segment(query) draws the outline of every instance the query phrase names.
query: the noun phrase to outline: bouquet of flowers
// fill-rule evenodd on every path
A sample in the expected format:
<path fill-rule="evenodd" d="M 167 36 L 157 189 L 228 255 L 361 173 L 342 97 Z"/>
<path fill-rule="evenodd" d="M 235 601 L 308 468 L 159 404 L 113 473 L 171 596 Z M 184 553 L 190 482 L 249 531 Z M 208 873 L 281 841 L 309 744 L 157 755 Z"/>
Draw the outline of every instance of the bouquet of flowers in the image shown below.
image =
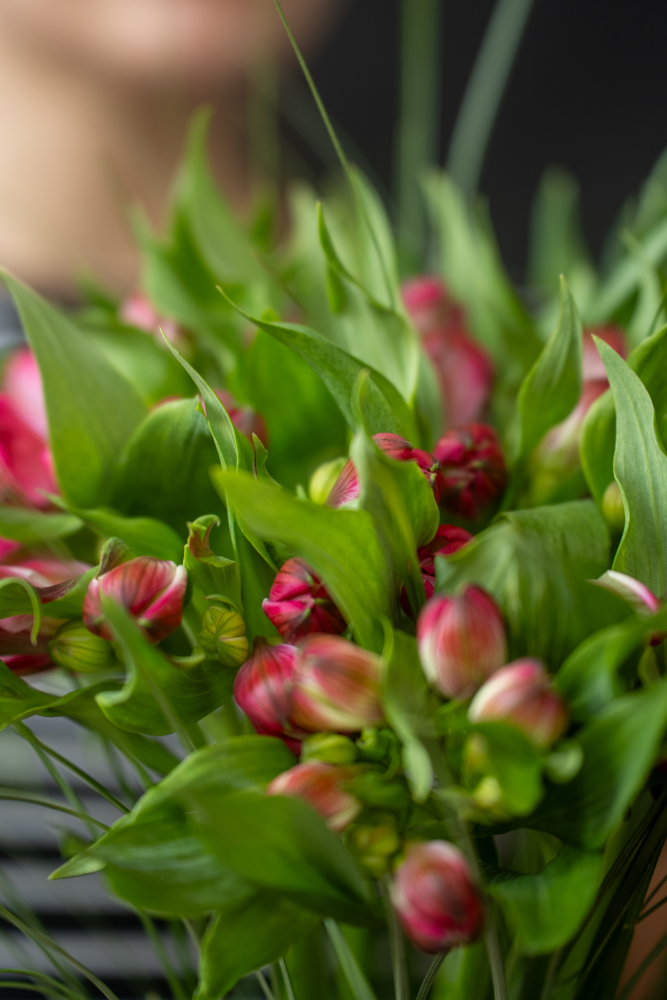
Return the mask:
<path fill-rule="evenodd" d="M 433 172 L 424 185 L 436 246 L 432 274 L 401 283 L 391 228 L 375 191 L 357 170 L 320 205 L 303 185 L 291 192 L 291 238 L 277 246 L 270 225 L 240 228 L 215 186 L 205 156 L 206 113 L 196 116 L 165 239 L 135 221 L 142 254 L 142 290 L 120 305 L 92 289 L 85 310 L 66 316 L 8 274 L 2 276 L 30 343 L 5 359 L 0 400 L 0 722 L 36 743 L 26 718 L 63 716 L 113 744 L 133 766 L 145 792 L 124 802 L 77 767 L 59 759 L 119 810 L 111 828 L 88 816 L 90 838 L 70 835 L 56 880 L 103 872 L 109 889 L 142 913 L 185 923 L 200 952 L 195 1000 L 217 1000 L 252 972 L 267 997 L 384 996 L 390 963 L 396 998 L 614 998 L 637 921 L 665 900 L 646 896 L 667 833 L 665 648 L 667 551 L 667 337 L 659 271 L 667 257 L 665 169 L 657 168 L 598 274 L 578 239 L 567 186 L 551 175 L 538 195 L 529 311 L 503 270 L 484 211 L 469 204 L 446 173 Z M 69 681 L 66 695 L 41 690 L 40 673 L 58 668 Z M 42 976 L 33 987 L 55 997 L 72 997 L 72 983 Z M 81 810 L 42 798 L 39 803 L 82 818 Z M 3 907 L 2 916 L 24 930 L 20 917 Z M 188 995 L 172 972 L 174 997 Z M 77 965 L 111 999 L 111 990 Z"/>

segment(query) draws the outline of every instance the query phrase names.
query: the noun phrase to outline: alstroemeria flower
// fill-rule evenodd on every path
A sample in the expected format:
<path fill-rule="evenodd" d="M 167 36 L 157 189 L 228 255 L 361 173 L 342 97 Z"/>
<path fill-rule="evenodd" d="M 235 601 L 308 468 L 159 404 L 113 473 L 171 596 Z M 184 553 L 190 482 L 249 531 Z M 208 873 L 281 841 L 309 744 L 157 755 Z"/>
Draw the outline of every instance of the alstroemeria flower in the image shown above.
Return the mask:
<path fill-rule="evenodd" d="M 344 768 L 317 761 L 298 764 L 289 770 L 281 774 L 270 783 L 265 792 L 269 795 L 281 795 L 302 798 L 320 814 L 329 828 L 335 832 L 342 832 L 356 817 L 361 811 L 363 805 L 353 795 L 344 790 L 344 785 L 355 773 L 354 768 Z"/>
<path fill-rule="evenodd" d="M 441 501 L 443 507 L 453 514 L 472 520 L 476 519 L 498 499 L 504 490 L 507 482 L 507 474 L 504 457 L 497 434 L 492 428 L 486 425 L 473 423 L 465 427 L 448 431 L 437 443 L 434 449 L 434 456 L 440 462 L 444 484 Z"/>
<path fill-rule="evenodd" d="M 112 639 L 113 635 L 106 621 L 102 607 L 101 595 L 112 599 L 130 613 L 150 641 L 156 643 L 165 638 L 180 625 L 184 598 L 188 578 L 186 569 L 170 561 L 165 561 L 150 557 L 142 556 L 123 563 L 91 581 L 83 604 L 83 621 L 90 631 L 107 639 Z"/>
<path fill-rule="evenodd" d="M 310 633 L 340 634 L 346 630 L 346 622 L 317 575 L 300 558 L 291 558 L 282 566 L 275 579 L 268 599 L 264 599 L 262 606 L 264 612 L 286 642 L 290 643 Z"/>
<path fill-rule="evenodd" d="M 569 714 L 567 706 L 551 685 L 551 679 L 541 661 L 531 658 L 524 658 L 502 667 L 480 688 L 470 704 L 467 717 L 473 722 L 503 720 L 522 730 L 538 747 L 546 748 L 556 741 L 567 729 Z"/>
<path fill-rule="evenodd" d="M 420 449 L 416 449 L 405 439 L 393 433 L 380 433 L 373 435 L 373 440 L 379 449 L 396 461 L 415 461 L 426 477 L 433 491 L 436 502 L 440 501 L 444 485 L 439 463 L 432 455 Z M 357 469 L 350 458 L 335 483 L 326 501 L 328 506 L 337 508 L 358 499 L 360 492 L 360 487 Z"/>
<path fill-rule="evenodd" d="M 338 636 L 312 634 L 300 643 L 292 689 L 292 717 L 297 726 L 311 732 L 327 731 L 345 733 L 352 733 L 380 723 L 383 717 L 380 693 L 381 658 Z"/>

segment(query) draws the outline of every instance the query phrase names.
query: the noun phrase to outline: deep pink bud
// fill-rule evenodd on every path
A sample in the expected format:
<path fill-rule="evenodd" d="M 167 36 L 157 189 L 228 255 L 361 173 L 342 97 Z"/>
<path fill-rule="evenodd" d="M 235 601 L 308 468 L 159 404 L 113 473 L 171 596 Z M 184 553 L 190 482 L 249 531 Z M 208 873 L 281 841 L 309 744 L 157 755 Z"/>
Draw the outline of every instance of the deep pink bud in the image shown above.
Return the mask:
<path fill-rule="evenodd" d="M 555 742 L 567 729 L 569 717 L 567 706 L 552 687 L 550 677 L 541 661 L 531 658 L 525 658 L 511 663 L 497 671 L 480 689 L 472 700 L 467 716 L 473 722 L 505 720 L 523 731 L 537 746 L 546 748 Z"/>
<path fill-rule="evenodd" d="M 23 676 L 42 672 L 54 666 L 48 650 L 48 643 L 55 634 L 60 624 L 57 620 L 42 618 L 36 644 L 32 646 L 31 633 L 34 618 L 30 615 L 19 615 L 0 620 L 0 659 L 14 673 Z"/>
<path fill-rule="evenodd" d="M 4 560 L 11 558 L 14 555 L 21 549 L 21 543 L 8 539 L 0 537 L 0 563 Z"/>
<path fill-rule="evenodd" d="M 483 925 L 484 916 L 481 896 L 473 881 L 471 869 L 463 854 L 454 846 L 444 841 L 410 844 L 405 859 L 397 868 L 391 888 L 391 900 L 408 937 L 418 948 L 430 954 L 445 951 L 457 945 L 469 944 L 479 936 Z"/>
<path fill-rule="evenodd" d="M 627 358 L 627 342 L 624 334 L 619 328 L 612 326 L 586 328 L 583 334 L 583 368 L 582 373 L 584 382 L 595 381 L 607 382 L 606 370 L 593 339 L 593 335 L 602 340 L 623 358 Z"/>
<path fill-rule="evenodd" d="M 83 606 L 83 621 L 90 631 L 107 639 L 112 639 L 113 635 L 105 620 L 101 602 L 101 594 L 112 599 L 132 615 L 148 639 L 154 643 L 159 642 L 175 630 L 181 623 L 183 602 L 188 580 L 185 567 L 151 557 L 141 556 L 119 565 L 90 582 Z"/>
<path fill-rule="evenodd" d="M 86 564 L 74 561 L 64 562 L 48 558 L 38 558 L 25 559 L 15 563 L 9 562 L 9 555 L 6 562 L 0 565 L 0 579 L 11 577 L 17 577 L 25 580 L 37 589 L 49 588 L 70 581 L 86 572 L 90 567 Z"/>
<path fill-rule="evenodd" d="M 319 578 L 302 559 L 292 558 L 283 565 L 275 579 L 268 599 L 264 599 L 262 606 L 265 613 L 287 643 L 311 633 L 341 634 L 346 628 L 346 622 L 326 591 Z"/>
<path fill-rule="evenodd" d="M 626 574 L 611 570 L 604 573 L 595 583 L 617 593 L 631 605 L 639 617 L 647 618 L 657 613 L 662 605 L 660 600 L 643 584 L 638 580 Z"/>
<path fill-rule="evenodd" d="M 402 294 L 405 307 L 415 327 L 422 336 L 429 334 L 433 329 L 449 322 L 453 315 L 460 315 L 460 308 L 453 303 L 446 285 L 439 277 L 424 275 L 409 280 L 403 285 Z"/>
<path fill-rule="evenodd" d="M 426 600 L 430 599 L 435 591 L 436 578 L 435 559 L 437 555 L 445 556 L 453 554 L 469 542 L 473 537 L 468 531 L 457 526 L 444 524 L 440 525 L 432 541 L 427 545 L 419 548 L 417 552 L 424 585 Z M 404 587 L 401 594 L 401 605 L 406 613 L 410 615 L 410 604 Z"/>
<path fill-rule="evenodd" d="M 41 374 L 33 352 L 26 346 L 13 352 L 5 367 L 2 382 L 2 389 L 11 402 L 15 412 L 42 442 L 46 442 L 48 438 L 48 426 Z"/>
<path fill-rule="evenodd" d="M 456 596 L 435 596 L 421 610 L 417 624 L 417 639 L 421 663 L 427 679 L 449 698 L 466 698 L 473 694 L 482 683 L 505 663 L 507 652 L 505 630 L 501 614 L 493 599 L 480 587 L 468 586 Z"/>
<path fill-rule="evenodd" d="M 295 646 L 284 644 L 272 646 L 264 639 L 256 639 L 254 653 L 239 670 L 234 683 L 234 696 L 239 706 L 246 714 L 258 734 L 283 737 L 290 748 L 299 753 L 298 737 L 305 735 L 292 724 L 292 691 L 298 651 Z"/>
<path fill-rule="evenodd" d="M 181 348 L 182 335 L 178 324 L 172 319 L 160 316 L 146 295 L 141 292 L 135 292 L 126 299 L 120 308 L 119 317 L 123 323 L 153 335 L 158 343 L 163 347 L 162 331 L 169 341 L 177 348 Z"/>
<path fill-rule="evenodd" d="M 335 766 L 317 761 L 313 761 L 299 764 L 275 778 L 267 788 L 267 795 L 284 795 L 303 799 L 321 815 L 329 828 L 335 832 L 342 832 L 360 813 L 362 806 L 358 799 L 343 789 L 344 783 L 354 775 L 354 769 Z"/>
<path fill-rule="evenodd" d="M 383 717 L 380 695 L 381 658 L 340 637 L 313 634 L 301 642 L 292 692 L 292 717 L 297 725 L 310 732 L 329 732 L 352 733 L 380 723 Z"/>
<path fill-rule="evenodd" d="M 373 436 L 374 443 L 391 458 L 398 461 L 416 461 L 426 477 L 434 493 L 435 499 L 439 503 L 444 484 L 439 464 L 430 454 L 422 450 L 413 448 L 407 440 L 397 435 L 389 433 L 380 433 Z M 357 469 L 351 459 L 342 470 L 327 499 L 326 504 L 331 507 L 339 507 L 358 498 L 360 491 Z"/>
<path fill-rule="evenodd" d="M 479 419 L 483 414 L 490 396 L 494 378 L 494 368 L 490 357 L 470 336 L 461 321 L 461 325 L 451 325 L 435 329 L 424 338 L 424 347 L 432 362 L 439 380 L 445 413 L 446 427 L 459 427 Z"/>
<path fill-rule="evenodd" d="M 496 432 L 487 425 L 472 423 L 466 427 L 450 430 L 439 440 L 434 449 L 434 456 L 441 464 L 444 483 L 442 494 L 442 504 L 449 512 L 468 519 L 475 519 L 497 500 L 505 488 L 507 481 L 507 475 L 504 457 Z"/>
<path fill-rule="evenodd" d="M 37 435 L 16 410 L 12 401 L 6 394 L 0 394 L 0 502 L 12 501 L 31 506 L 47 506 L 48 502 L 41 491 L 58 492 L 51 454 L 45 439 Z"/>
<path fill-rule="evenodd" d="M 225 408 L 232 422 L 238 431 L 251 441 L 253 433 L 258 437 L 265 447 L 268 447 L 268 434 L 264 418 L 251 407 L 239 404 L 231 393 L 223 389 L 216 389 L 215 392 Z"/>

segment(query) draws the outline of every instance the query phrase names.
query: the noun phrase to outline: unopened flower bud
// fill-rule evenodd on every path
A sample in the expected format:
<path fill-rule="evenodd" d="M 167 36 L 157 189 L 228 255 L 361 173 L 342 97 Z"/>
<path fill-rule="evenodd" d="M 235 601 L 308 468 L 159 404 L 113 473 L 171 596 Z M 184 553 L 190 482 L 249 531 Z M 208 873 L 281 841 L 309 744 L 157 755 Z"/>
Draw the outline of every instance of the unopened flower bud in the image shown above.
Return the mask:
<path fill-rule="evenodd" d="M 417 947 L 428 953 L 442 952 L 458 945 L 469 944 L 480 935 L 484 919 L 482 899 L 474 883 L 470 866 L 461 851 L 443 840 L 409 845 L 405 859 L 396 871 L 391 890 L 392 903 L 408 937 Z"/>
<path fill-rule="evenodd" d="M 466 698 L 473 694 L 482 683 L 506 662 L 507 648 L 505 630 L 501 614 L 493 599 L 480 587 L 468 586 L 455 596 L 435 596 L 423 608 L 417 621 L 417 639 L 420 659 L 427 679 L 449 698 Z"/>
<path fill-rule="evenodd" d="M 474 537 L 463 528 L 452 525 L 443 524 L 439 526 L 435 536 L 429 544 L 418 549 L 417 554 L 420 564 L 426 599 L 430 599 L 435 592 L 436 578 L 435 557 L 451 555 L 467 544 Z M 401 594 L 401 605 L 408 616 L 411 612 L 408 596 L 404 587 Z"/>
<path fill-rule="evenodd" d="M 452 302 L 446 285 L 440 278 L 430 275 L 422 275 L 411 279 L 404 284 L 402 288 L 403 301 L 407 311 L 414 325 L 420 334 L 424 336 L 449 321 L 452 313 L 460 310 Z"/>
<path fill-rule="evenodd" d="M 299 737 L 305 735 L 294 726 L 292 716 L 292 691 L 298 651 L 296 647 L 284 644 L 272 646 L 264 639 L 260 638 L 255 641 L 255 651 L 238 672 L 234 684 L 234 696 L 239 706 L 246 714 L 258 734 L 282 737 L 296 754 L 300 751 Z"/>
<path fill-rule="evenodd" d="M 440 501 L 444 485 L 439 463 L 433 456 L 422 450 L 414 448 L 406 439 L 392 433 L 381 433 L 373 435 L 373 440 L 377 447 L 395 461 L 416 461 L 432 488 L 437 503 Z M 353 461 L 349 460 L 343 468 L 326 501 L 328 506 L 337 508 L 359 498 L 360 488 L 358 474 Z"/>
<path fill-rule="evenodd" d="M 322 816 L 329 828 L 335 832 L 341 832 L 353 821 L 362 809 L 361 803 L 352 795 L 344 789 L 344 785 L 354 774 L 354 769 L 337 767 L 317 761 L 299 764 L 275 778 L 267 788 L 267 795 L 284 795 L 303 799 Z"/>
<path fill-rule="evenodd" d="M 329 733 L 318 733 L 303 740 L 301 747 L 301 762 L 312 760 L 317 760 L 334 765 L 343 766 L 353 764 L 357 758 L 357 749 L 353 741 L 344 735 Z"/>
<path fill-rule="evenodd" d="M 347 461 L 344 457 L 340 457 L 319 466 L 311 476 L 309 484 L 309 495 L 311 500 L 316 503 L 324 505 Z"/>
<path fill-rule="evenodd" d="M 301 642 L 292 691 L 292 710 L 294 722 L 304 730 L 314 732 L 326 731 L 344 733 L 353 733 L 380 722 L 383 717 L 380 694 L 381 658 L 339 637 L 313 634 Z"/>
<path fill-rule="evenodd" d="M 142 556 L 123 563 L 94 579 L 89 584 L 83 606 L 83 619 L 86 626 L 93 633 L 107 639 L 114 638 L 106 622 L 102 608 L 102 595 L 114 601 L 130 613 L 149 640 L 154 643 L 159 642 L 174 631 L 181 623 L 183 602 L 188 580 L 186 569 L 170 561 L 164 561 L 152 557 Z"/>
<path fill-rule="evenodd" d="M 224 665 L 232 668 L 240 666 L 248 659 L 249 649 L 245 621 L 239 613 L 217 605 L 213 605 L 206 609 L 202 619 L 202 628 L 198 638 L 198 643 L 205 652 L 211 655 L 216 655 Z"/>
<path fill-rule="evenodd" d="M 512 663 L 500 669 L 482 686 L 473 699 L 468 712 L 468 717 L 472 722 L 505 721 L 519 728 L 539 747 L 545 748 L 553 744 L 567 729 L 569 715 L 567 707 L 561 698 L 552 688 L 549 675 L 540 660 L 526 658 Z"/>
<path fill-rule="evenodd" d="M 390 821 L 376 825 L 363 825 L 354 827 L 348 835 L 348 844 L 357 856 L 359 860 L 371 873 L 376 879 L 380 879 L 389 872 L 391 857 L 397 853 L 402 845 L 396 826 Z"/>
<path fill-rule="evenodd" d="M 116 662 L 112 646 L 108 641 L 90 632 L 81 621 L 68 621 L 60 627 L 48 646 L 50 655 L 54 663 L 63 668 L 78 673 L 94 673 L 112 667 Z"/>
<path fill-rule="evenodd" d="M 623 531 L 625 524 L 625 511 L 622 496 L 617 482 L 614 480 L 609 485 L 605 491 L 602 501 L 602 513 L 605 520 L 610 529 L 614 532 L 619 533 Z"/>
<path fill-rule="evenodd" d="M 263 601 L 262 607 L 268 618 L 287 642 L 292 642 L 310 633 L 341 634 L 346 628 L 346 622 L 326 591 L 319 578 L 305 562 L 298 558 L 291 558 L 284 564 L 274 580 L 269 597 Z"/>
<path fill-rule="evenodd" d="M 640 618 L 649 618 L 660 610 L 662 603 L 652 592 L 652 591 L 638 580 L 628 575 L 610 569 L 594 582 L 598 585 L 612 591 L 628 602 Z"/>
<path fill-rule="evenodd" d="M 441 501 L 444 508 L 454 514 L 472 520 L 477 518 L 496 502 L 504 490 L 507 482 L 507 475 L 504 456 L 496 433 L 490 426 L 473 423 L 464 427 L 450 430 L 439 440 L 434 449 L 434 457 L 441 463 L 443 482 Z"/>
<path fill-rule="evenodd" d="M 593 336 L 603 341 L 624 359 L 628 356 L 627 340 L 622 330 L 613 326 L 588 327 L 583 334 L 582 378 L 584 383 L 594 381 L 607 383 L 607 373 L 594 340 Z"/>

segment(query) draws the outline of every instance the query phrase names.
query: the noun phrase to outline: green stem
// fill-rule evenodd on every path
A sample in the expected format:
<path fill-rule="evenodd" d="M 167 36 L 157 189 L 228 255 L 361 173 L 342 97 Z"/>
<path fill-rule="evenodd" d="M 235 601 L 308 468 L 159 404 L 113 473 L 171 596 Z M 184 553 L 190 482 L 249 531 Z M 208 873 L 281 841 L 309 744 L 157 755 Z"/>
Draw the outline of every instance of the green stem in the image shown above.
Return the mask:
<path fill-rule="evenodd" d="M 285 985 L 288 998 L 288 1000 L 295 1000 L 294 992 L 288 970 L 285 962 L 282 957 L 279 961 L 279 965 Z"/>
<path fill-rule="evenodd" d="M 153 921 L 143 910 L 137 909 L 137 913 L 157 955 L 171 989 L 174 1000 L 188 1000 L 187 994 L 179 980 L 170 961 L 162 939 Z"/>
<path fill-rule="evenodd" d="M 441 0 L 403 0 L 401 19 L 401 74 L 400 115 L 396 146 L 396 186 L 399 232 L 415 267 L 423 266 L 425 227 L 426 218 L 420 187 L 420 179 L 427 168 L 437 163 L 439 146 L 439 95 L 440 71 Z"/>
<path fill-rule="evenodd" d="M 409 1000 L 409 991 L 404 939 L 396 914 L 391 902 L 389 892 L 390 879 L 386 876 L 383 880 L 384 893 L 383 900 L 389 933 L 390 953 L 391 953 L 395 995 L 395 1000 Z"/>
<path fill-rule="evenodd" d="M 416 1000 L 426 1000 L 434 979 L 443 963 L 449 952 L 445 951 L 440 953 L 436 956 L 428 970 L 419 990 Z"/>
<path fill-rule="evenodd" d="M 86 824 L 92 824 L 105 831 L 110 830 L 109 826 L 83 812 L 60 805 L 47 799 L 22 793 L 18 790 L 0 788 L 0 800 L 23 802 L 37 805 L 72 816 L 80 820 Z"/>
<path fill-rule="evenodd" d="M 487 901 L 485 940 L 491 972 L 494 995 L 494 1000 L 508 1000 L 503 957 L 500 947 L 494 913 L 490 901 Z"/>
<path fill-rule="evenodd" d="M 255 971 L 255 975 L 261 988 L 263 993 L 267 1000 L 276 1000 L 276 999 L 273 993 L 260 970 Z"/>
<path fill-rule="evenodd" d="M 532 5 L 533 0 L 497 0 L 467 86 L 450 142 L 446 169 L 467 195 L 472 196 L 477 190 L 492 129 Z"/>
<path fill-rule="evenodd" d="M 329 918 L 323 921 L 341 967 L 355 1000 L 376 1000 L 375 996 L 356 960 L 336 921 Z"/>

